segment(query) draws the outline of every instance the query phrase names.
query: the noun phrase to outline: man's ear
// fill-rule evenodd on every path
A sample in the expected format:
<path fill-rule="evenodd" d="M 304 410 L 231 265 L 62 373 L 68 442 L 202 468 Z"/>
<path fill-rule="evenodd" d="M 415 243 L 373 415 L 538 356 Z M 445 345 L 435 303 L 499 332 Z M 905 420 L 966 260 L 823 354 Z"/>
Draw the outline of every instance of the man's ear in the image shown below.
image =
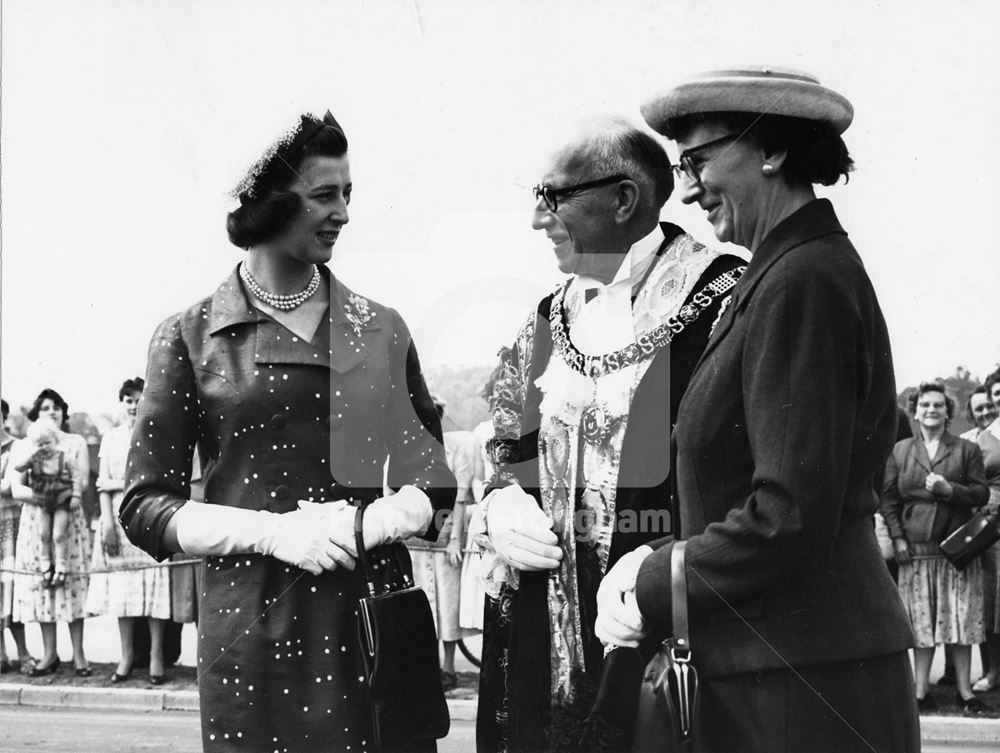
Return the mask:
<path fill-rule="evenodd" d="M 641 196 L 640 189 L 637 183 L 630 179 L 623 179 L 618 185 L 615 194 L 614 216 L 616 224 L 625 224 L 633 218 L 638 210 Z"/>
<path fill-rule="evenodd" d="M 787 148 L 780 148 L 768 154 L 761 148 L 762 162 L 762 171 L 767 175 L 780 174 L 783 164 L 787 158 L 788 154 Z"/>

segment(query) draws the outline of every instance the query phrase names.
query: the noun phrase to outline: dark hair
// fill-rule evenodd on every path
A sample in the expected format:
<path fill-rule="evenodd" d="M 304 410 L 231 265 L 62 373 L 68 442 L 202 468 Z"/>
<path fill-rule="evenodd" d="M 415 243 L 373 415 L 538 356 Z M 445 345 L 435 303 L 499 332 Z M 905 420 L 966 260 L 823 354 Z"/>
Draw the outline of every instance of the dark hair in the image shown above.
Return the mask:
<path fill-rule="evenodd" d="M 955 409 L 955 402 L 948 394 L 944 384 L 940 381 L 936 380 L 920 383 L 915 392 L 910 395 L 908 399 L 909 410 L 911 416 L 915 414 L 917 403 L 922 395 L 929 392 L 939 392 L 945 397 L 946 409 L 946 415 L 949 422 L 953 418 Z"/>
<path fill-rule="evenodd" d="M 972 397 L 978 394 L 982 394 L 986 396 L 988 402 L 992 403 L 991 397 L 987 388 L 985 385 L 978 386 L 969 394 L 966 405 L 966 417 L 975 424 L 975 417 L 972 411 Z"/>
<path fill-rule="evenodd" d="M 10 410 L 8 404 L 6 400 L 0 399 L 0 410 L 2 410 L 2 416 L 5 421 L 8 418 Z"/>
<path fill-rule="evenodd" d="M 834 185 L 842 175 L 847 180 L 854 167 L 854 163 L 842 138 L 830 123 L 788 116 L 735 112 L 712 112 L 688 115 L 671 120 L 665 125 L 668 137 L 677 140 L 697 126 L 706 123 L 721 123 L 731 132 L 750 139 L 769 154 L 787 149 L 787 155 L 779 171 L 790 184 L 820 184 L 826 186 Z"/>
<path fill-rule="evenodd" d="M 122 384 L 118 392 L 118 398 L 120 402 L 125 396 L 138 392 L 140 393 L 144 390 L 145 383 L 143 378 L 137 376 L 132 379 L 126 379 Z"/>
<path fill-rule="evenodd" d="M 988 375 L 984 382 L 984 387 L 990 394 L 994 385 L 1000 381 L 1000 366 L 995 371 Z M 1000 408 L 1000 406 L 996 407 Z"/>
<path fill-rule="evenodd" d="M 301 209 L 301 198 L 288 189 L 305 160 L 313 156 L 344 157 L 348 148 L 347 136 L 329 113 L 323 120 L 311 115 L 301 116 L 299 125 L 262 156 L 237 188 L 240 206 L 227 215 L 227 233 L 232 244 L 245 249 L 272 238 L 285 230 Z"/>
<path fill-rule="evenodd" d="M 27 414 L 27 418 L 32 422 L 37 421 L 42 404 L 46 399 L 50 400 L 58 407 L 62 409 L 63 417 L 61 428 L 62 431 L 68 431 L 69 406 L 59 393 L 50 388 L 44 388 L 36 398 Z"/>

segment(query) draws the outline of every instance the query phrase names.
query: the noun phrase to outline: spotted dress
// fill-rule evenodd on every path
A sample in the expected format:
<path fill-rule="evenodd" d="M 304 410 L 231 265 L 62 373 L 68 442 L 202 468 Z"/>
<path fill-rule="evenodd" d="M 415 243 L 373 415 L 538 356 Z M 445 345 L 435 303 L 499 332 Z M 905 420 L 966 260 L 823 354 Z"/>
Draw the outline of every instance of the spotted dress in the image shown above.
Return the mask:
<path fill-rule="evenodd" d="M 381 495 L 384 469 L 391 489 L 410 484 L 426 491 L 436 511 L 451 507 L 455 496 L 454 479 L 447 467 L 436 410 L 425 385 L 407 327 L 395 311 L 358 296 L 320 267 L 330 286 L 329 318 L 307 342 L 252 305 L 235 270 L 213 295 L 159 325 L 150 343 L 146 383 L 129 452 L 121 520 L 130 539 L 160 560 L 167 556 L 161 538 L 168 519 L 189 497 L 192 454 L 197 447 L 203 470 L 205 503 L 282 513 L 296 509 L 297 500 L 368 502 Z M 263 554 L 205 557 L 200 601 L 198 676 L 204 750 L 210 753 L 292 751 L 296 753 L 373 750 L 369 710 L 362 675 L 356 625 L 357 599 L 362 592 L 359 574 L 339 569 L 316 576 Z M 425 536 L 434 541 L 439 531 L 433 523 Z"/>
<path fill-rule="evenodd" d="M 89 530 L 82 505 L 77 503 L 70 506 L 66 538 L 66 556 L 67 576 L 63 585 L 55 588 L 44 587 L 42 573 L 43 562 L 54 562 L 50 547 L 41 540 L 40 533 L 43 516 L 47 515 L 43 507 L 33 504 L 22 504 L 15 550 L 15 567 L 12 616 L 16 622 L 69 622 L 86 617 L 85 607 L 89 583 L 88 566 L 91 550 Z M 89 477 L 89 462 L 86 441 L 82 436 L 60 432 L 57 448 L 73 460 L 74 485 L 79 495 Z M 15 482 L 26 484 L 28 472 L 13 472 Z"/>

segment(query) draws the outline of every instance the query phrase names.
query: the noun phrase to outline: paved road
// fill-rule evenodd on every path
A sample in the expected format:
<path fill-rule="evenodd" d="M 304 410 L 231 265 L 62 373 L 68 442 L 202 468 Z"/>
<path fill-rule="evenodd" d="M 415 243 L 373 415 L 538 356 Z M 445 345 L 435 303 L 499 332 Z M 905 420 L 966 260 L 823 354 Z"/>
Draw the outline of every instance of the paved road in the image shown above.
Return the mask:
<path fill-rule="evenodd" d="M 198 717 L 196 712 L 139 712 L 91 710 L 68 710 L 36 707 L 0 706 L 0 753 L 134 753 L 201 753 L 201 745 Z M 466 753 L 474 749 L 474 723 L 470 721 L 454 721 L 448 738 L 439 743 L 439 753 Z M 997 753 L 997 742 L 923 741 L 922 753 Z"/>
<path fill-rule="evenodd" d="M 202 753 L 198 716 L 196 712 L 140 712 L 76 710 L 11 706 L 0 706 L 0 753 L 154 753 Z M 448 738 L 439 744 L 439 753 L 466 753 L 474 749 L 474 724 L 470 722 L 453 722 Z"/>

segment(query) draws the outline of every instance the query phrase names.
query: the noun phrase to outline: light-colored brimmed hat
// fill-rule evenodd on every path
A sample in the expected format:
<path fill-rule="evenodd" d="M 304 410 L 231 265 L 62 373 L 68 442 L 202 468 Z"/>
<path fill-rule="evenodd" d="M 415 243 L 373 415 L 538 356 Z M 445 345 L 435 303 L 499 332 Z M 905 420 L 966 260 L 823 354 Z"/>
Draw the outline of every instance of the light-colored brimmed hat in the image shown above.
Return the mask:
<path fill-rule="evenodd" d="M 668 121 L 687 115 L 716 112 L 742 112 L 780 115 L 829 122 L 839 135 L 844 132 L 853 120 L 853 107 L 845 97 L 834 91 L 821 85 L 816 77 L 800 71 L 770 66 L 748 66 L 736 69 L 711 71 L 699 74 L 675 86 L 665 93 L 649 100 L 641 108 L 641 113 L 650 127 L 660 133 L 665 133 Z"/>

